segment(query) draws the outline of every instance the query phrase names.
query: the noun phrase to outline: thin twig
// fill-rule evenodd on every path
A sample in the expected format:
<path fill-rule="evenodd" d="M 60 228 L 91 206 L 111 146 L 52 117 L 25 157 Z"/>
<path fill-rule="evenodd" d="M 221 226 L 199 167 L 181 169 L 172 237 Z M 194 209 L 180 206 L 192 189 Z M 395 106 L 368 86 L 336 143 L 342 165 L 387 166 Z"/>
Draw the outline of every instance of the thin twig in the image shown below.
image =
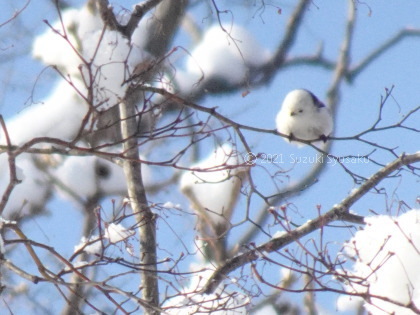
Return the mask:
<path fill-rule="evenodd" d="M 265 252 L 269 253 L 280 249 L 290 244 L 296 240 L 317 230 L 335 221 L 339 221 L 363 223 L 363 218 L 353 215 L 349 213 L 350 207 L 363 196 L 367 194 L 370 190 L 395 171 L 403 166 L 418 162 L 420 161 L 420 152 L 408 155 L 404 154 L 374 174 L 362 185 L 358 188 L 354 190 L 344 199 L 338 204 L 333 207 L 326 213 L 277 238 L 275 238 L 254 248 L 236 256 L 226 261 L 226 263 L 216 270 L 202 291 L 208 294 L 214 292 L 220 283 L 230 273 L 246 264 L 256 260 L 260 257 L 259 253 Z"/>

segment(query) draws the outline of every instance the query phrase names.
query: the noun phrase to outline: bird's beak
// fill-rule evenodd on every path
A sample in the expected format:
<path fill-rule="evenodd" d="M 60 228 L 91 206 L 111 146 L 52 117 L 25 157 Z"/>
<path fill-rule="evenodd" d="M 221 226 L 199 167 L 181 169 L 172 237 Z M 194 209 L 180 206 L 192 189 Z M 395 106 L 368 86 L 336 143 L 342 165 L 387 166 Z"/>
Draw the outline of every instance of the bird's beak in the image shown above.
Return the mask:
<path fill-rule="evenodd" d="M 294 112 L 292 112 L 291 111 L 290 116 L 295 116 L 297 114 Z"/>

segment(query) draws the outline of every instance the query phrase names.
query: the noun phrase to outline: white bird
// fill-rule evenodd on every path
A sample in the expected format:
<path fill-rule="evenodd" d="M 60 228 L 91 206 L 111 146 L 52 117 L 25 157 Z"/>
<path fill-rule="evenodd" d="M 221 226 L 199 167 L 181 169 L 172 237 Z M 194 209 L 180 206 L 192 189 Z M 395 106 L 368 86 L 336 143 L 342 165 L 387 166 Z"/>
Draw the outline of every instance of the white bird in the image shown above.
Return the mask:
<path fill-rule="evenodd" d="M 281 109 L 277 115 L 276 122 L 277 131 L 282 134 L 289 136 L 288 140 L 291 141 L 295 138 L 302 140 L 314 140 L 319 139 L 326 142 L 327 138 L 331 133 L 333 129 L 333 121 L 330 109 L 317 98 L 314 94 L 307 90 L 303 89 L 296 89 L 287 94 L 283 102 Z M 303 146 L 303 143 L 295 142 L 296 145 Z M 316 146 L 317 142 L 314 143 Z"/>

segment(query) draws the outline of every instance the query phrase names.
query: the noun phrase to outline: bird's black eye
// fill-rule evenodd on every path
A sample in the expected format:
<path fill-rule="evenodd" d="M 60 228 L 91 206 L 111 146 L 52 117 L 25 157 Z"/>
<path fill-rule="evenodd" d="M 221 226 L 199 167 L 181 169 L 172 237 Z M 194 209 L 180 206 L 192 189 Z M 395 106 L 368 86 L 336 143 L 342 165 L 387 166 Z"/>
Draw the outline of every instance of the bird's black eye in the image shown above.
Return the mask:
<path fill-rule="evenodd" d="M 302 113 L 304 111 L 301 109 L 297 111 L 300 113 Z"/>

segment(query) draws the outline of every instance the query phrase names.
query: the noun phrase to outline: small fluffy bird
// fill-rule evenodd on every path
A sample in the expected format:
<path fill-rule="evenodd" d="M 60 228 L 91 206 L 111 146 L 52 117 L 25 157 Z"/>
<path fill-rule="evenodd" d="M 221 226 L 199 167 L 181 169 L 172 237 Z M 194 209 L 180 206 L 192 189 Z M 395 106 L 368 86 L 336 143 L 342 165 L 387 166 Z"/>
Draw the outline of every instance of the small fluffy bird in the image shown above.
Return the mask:
<path fill-rule="evenodd" d="M 330 109 L 317 98 L 314 94 L 307 90 L 303 89 L 296 89 L 287 94 L 283 102 L 281 109 L 277 115 L 276 120 L 276 125 L 278 132 L 285 135 L 289 135 L 289 141 L 293 141 L 293 138 L 304 140 L 313 140 L 320 139 L 326 142 L 327 138 L 331 133 L 333 129 L 333 121 Z M 303 146 L 303 143 L 293 142 L 298 146 Z M 315 141 L 315 145 L 319 143 Z"/>

